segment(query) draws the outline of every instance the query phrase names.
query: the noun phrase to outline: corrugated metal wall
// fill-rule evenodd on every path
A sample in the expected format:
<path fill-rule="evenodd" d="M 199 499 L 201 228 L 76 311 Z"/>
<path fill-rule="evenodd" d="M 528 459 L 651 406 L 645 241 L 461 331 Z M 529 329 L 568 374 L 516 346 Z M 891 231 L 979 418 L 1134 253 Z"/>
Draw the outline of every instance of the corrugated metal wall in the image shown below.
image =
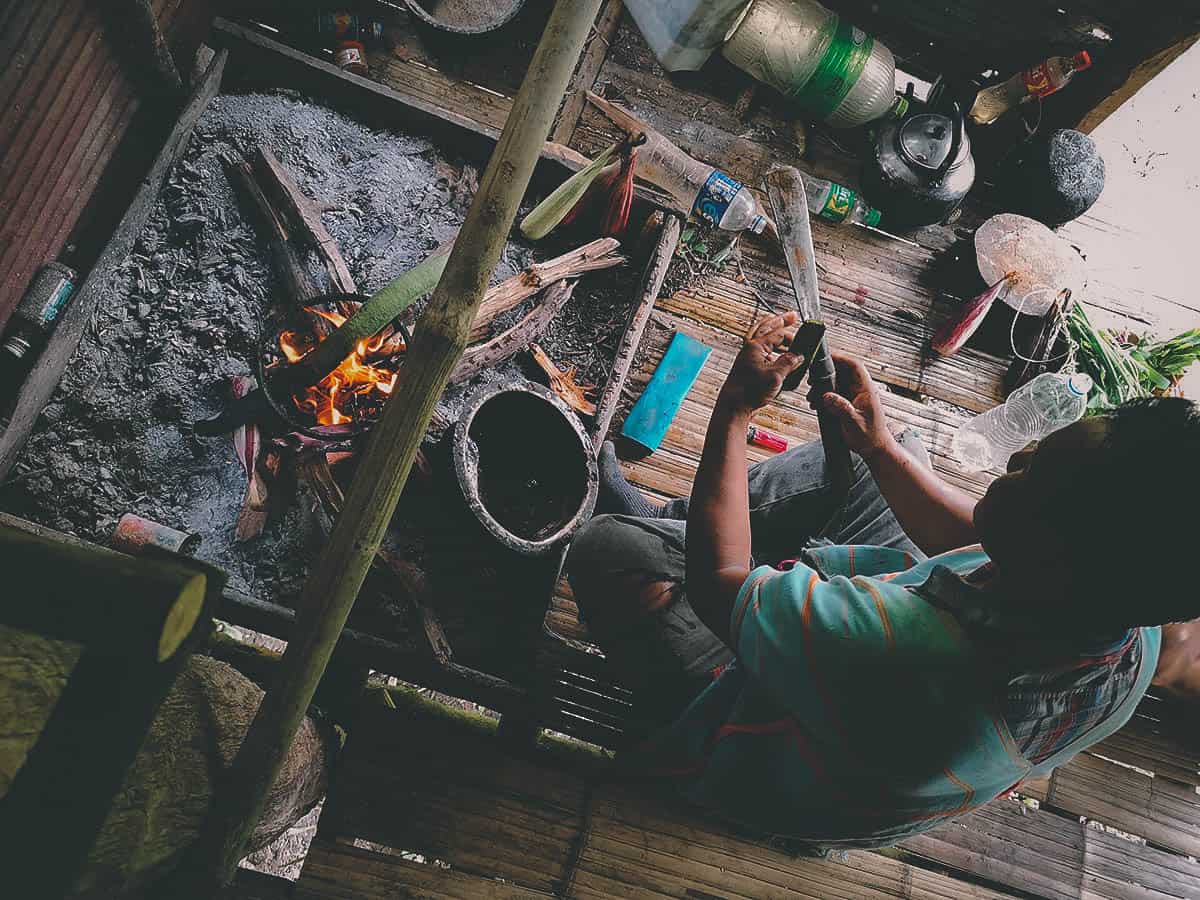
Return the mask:
<path fill-rule="evenodd" d="M 93 0 L 0 0 L 0 329 L 35 270 L 60 253 L 140 105 L 136 83 L 110 41 Z M 201 26 L 191 0 L 154 0 L 153 5 L 166 34 L 183 50 L 195 48 Z M 180 54 L 181 68 L 186 79 L 190 56 Z"/>

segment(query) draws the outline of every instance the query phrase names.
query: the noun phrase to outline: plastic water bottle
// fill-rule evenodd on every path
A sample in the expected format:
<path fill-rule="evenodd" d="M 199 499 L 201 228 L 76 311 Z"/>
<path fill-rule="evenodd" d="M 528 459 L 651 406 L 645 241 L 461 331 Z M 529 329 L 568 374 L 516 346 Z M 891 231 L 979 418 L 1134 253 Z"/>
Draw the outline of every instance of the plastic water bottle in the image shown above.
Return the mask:
<path fill-rule="evenodd" d="M 807 203 L 810 213 L 831 222 L 842 224 L 853 224 L 874 227 L 880 223 L 883 214 L 878 210 L 867 205 L 855 191 L 841 184 L 803 173 L 803 178 Z"/>
<path fill-rule="evenodd" d="M 814 0 L 754 0 L 728 38 L 721 52 L 729 61 L 790 98 L 834 127 L 849 128 L 886 116 L 895 104 L 895 59 L 887 47 Z"/>
<path fill-rule="evenodd" d="M 1043 373 L 1010 395 L 1005 403 L 975 417 L 959 428 L 953 439 L 955 453 L 964 463 L 969 472 L 1007 464 L 1009 457 L 1029 444 L 1080 419 L 1087 406 L 1087 396 L 1092 386 L 1092 379 L 1084 374 Z"/>
<path fill-rule="evenodd" d="M 1016 73 L 1006 81 L 978 92 L 969 114 L 974 123 L 983 125 L 992 123 L 1007 111 L 1036 98 L 1048 96 L 1065 87 L 1077 72 L 1090 68 L 1092 64 L 1089 53 L 1081 51 L 1071 57 L 1055 56 L 1025 71 Z"/>
<path fill-rule="evenodd" d="M 699 70 L 721 44 L 749 0 L 625 0 L 625 6 L 663 67 L 669 71 Z"/>
<path fill-rule="evenodd" d="M 760 234 L 766 226 L 767 218 L 753 193 L 734 178 L 714 167 L 693 158 L 660 133 L 648 126 L 643 128 L 647 142 L 638 148 L 635 163 L 635 175 L 650 182 L 673 196 L 681 209 L 689 209 L 699 218 L 728 232 L 748 229 Z"/>

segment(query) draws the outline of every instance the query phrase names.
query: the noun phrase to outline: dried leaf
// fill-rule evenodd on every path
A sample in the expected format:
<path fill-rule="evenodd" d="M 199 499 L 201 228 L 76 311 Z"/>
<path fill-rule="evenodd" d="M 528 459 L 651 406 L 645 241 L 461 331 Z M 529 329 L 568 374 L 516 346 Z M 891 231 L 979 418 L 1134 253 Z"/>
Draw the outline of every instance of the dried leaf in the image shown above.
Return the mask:
<path fill-rule="evenodd" d="M 550 389 L 570 407 L 585 415 L 593 416 L 597 413 L 595 404 L 588 399 L 587 395 L 596 391 L 596 385 L 578 383 L 575 379 L 576 368 L 572 366 L 565 370 L 560 370 L 539 345 L 533 343 L 530 347 L 530 352 L 537 363 L 548 376 Z"/>

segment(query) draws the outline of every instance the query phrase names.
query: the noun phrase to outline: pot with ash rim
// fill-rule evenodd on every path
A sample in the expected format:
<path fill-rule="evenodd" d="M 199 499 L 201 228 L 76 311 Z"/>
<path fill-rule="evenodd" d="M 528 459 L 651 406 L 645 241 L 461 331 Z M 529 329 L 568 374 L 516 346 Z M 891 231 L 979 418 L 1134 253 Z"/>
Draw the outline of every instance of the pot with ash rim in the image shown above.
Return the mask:
<path fill-rule="evenodd" d="M 503 546 L 528 557 L 543 554 L 566 541 L 593 511 L 598 491 L 598 468 L 591 441 L 577 417 L 559 398 L 542 386 L 531 382 L 518 382 L 485 388 L 470 399 L 454 428 L 451 452 L 455 473 L 466 504 L 483 528 Z"/>

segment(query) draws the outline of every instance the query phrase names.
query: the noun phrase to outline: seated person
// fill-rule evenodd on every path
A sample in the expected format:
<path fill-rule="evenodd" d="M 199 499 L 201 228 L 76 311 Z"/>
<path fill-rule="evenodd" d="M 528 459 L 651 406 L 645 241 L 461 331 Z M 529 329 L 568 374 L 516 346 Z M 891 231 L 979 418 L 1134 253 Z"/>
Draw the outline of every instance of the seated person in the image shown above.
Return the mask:
<path fill-rule="evenodd" d="M 610 443 L 601 452 L 602 512 L 578 532 L 566 562 L 575 597 L 594 637 L 633 692 L 651 738 L 624 756 L 633 772 L 673 785 L 689 799 L 722 818 L 818 848 L 884 846 L 948 821 L 1063 763 L 1124 725 L 1156 675 L 1164 625 L 1200 615 L 1200 596 L 1172 562 L 1186 557 L 1194 529 L 1163 517 L 1164 506 L 1194 509 L 1200 496 L 1200 413 L 1181 397 L 1139 403 L 1073 424 L 1019 455 L 979 502 L 943 481 L 929 468 L 919 443 L 894 438 L 887 428 L 878 390 L 859 361 L 834 355 L 841 394 L 810 398 L 838 418 L 854 459 L 849 495 L 835 496 L 825 483 L 822 446 L 805 445 L 748 468 L 745 464 L 746 428 L 752 413 L 772 399 L 799 359 L 785 352 L 797 322 L 792 313 L 765 319 L 751 330 L 716 403 L 691 497 L 654 508 L 622 478 Z M 1180 632 L 1162 656 L 1164 680 L 1186 690 L 1200 638 Z"/>

